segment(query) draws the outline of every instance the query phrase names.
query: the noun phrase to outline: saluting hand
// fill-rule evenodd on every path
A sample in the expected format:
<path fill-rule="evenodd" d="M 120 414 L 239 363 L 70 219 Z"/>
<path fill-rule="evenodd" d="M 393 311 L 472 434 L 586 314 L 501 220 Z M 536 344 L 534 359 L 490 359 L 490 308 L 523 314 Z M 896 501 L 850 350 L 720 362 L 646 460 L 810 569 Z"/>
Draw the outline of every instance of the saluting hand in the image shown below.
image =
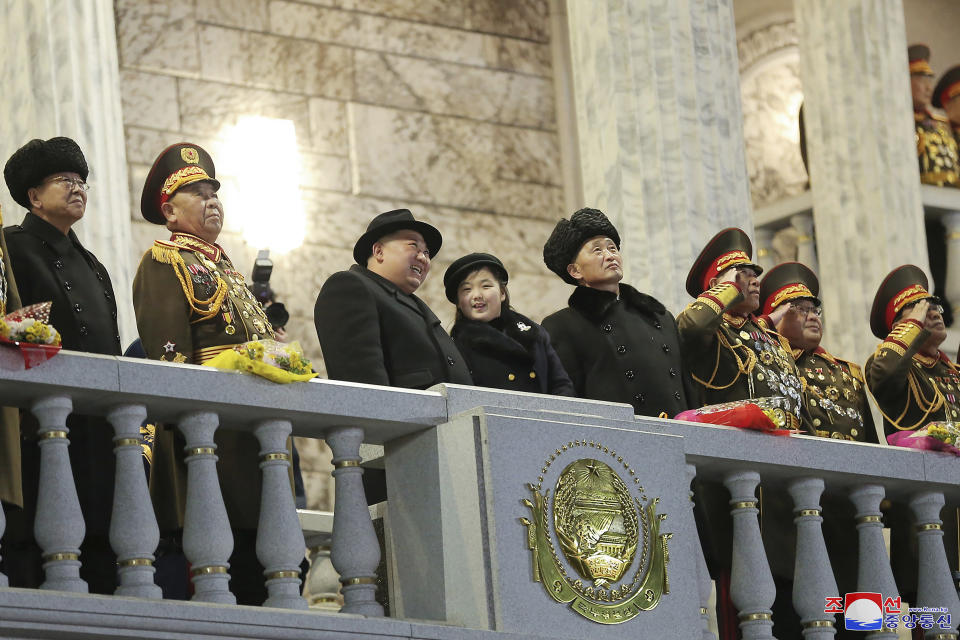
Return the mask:
<path fill-rule="evenodd" d="M 779 306 L 772 311 L 769 315 L 769 317 L 774 327 L 777 326 L 787 313 L 791 312 L 794 308 L 791 302 Z"/>
<path fill-rule="evenodd" d="M 930 306 L 930 301 L 925 299 L 920 301 L 913 306 L 903 318 L 904 320 L 908 319 L 912 319 L 918 322 L 922 325 L 924 325 Z"/>

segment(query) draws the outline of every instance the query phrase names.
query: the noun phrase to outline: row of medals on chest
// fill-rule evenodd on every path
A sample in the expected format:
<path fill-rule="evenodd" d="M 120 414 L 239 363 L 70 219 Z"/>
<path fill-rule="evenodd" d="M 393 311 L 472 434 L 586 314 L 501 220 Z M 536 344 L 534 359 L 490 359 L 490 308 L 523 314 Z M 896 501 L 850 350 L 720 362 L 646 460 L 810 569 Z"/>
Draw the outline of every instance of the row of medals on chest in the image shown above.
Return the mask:
<path fill-rule="evenodd" d="M 765 382 L 773 394 L 783 397 L 784 402 L 783 408 L 799 416 L 800 410 L 802 384 L 794 373 L 795 366 L 791 356 L 783 351 L 782 347 L 763 331 L 756 331 L 750 332 L 743 330 L 738 334 L 748 347 L 754 350 L 757 355 L 758 361 L 755 366 L 754 375 L 758 382 Z M 779 371 L 775 370 L 774 364 Z"/>
<path fill-rule="evenodd" d="M 809 380 L 807 388 L 811 406 L 823 409 L 830 418 L 831 412 L 841 417 L 857 421 L 862 427 L 863 423 L 863 417 L 860 411 L 854 406 L 843 407 L 840 403 L 841 398 L 852 405 L 856 405 L 861 384 L 858 380 L 838 367 L 834 366 L 828 366 L 824 368 L 807 369 L 804 373 Z M 835 374 L 835 369 L 839 369 L 840 377 L 839 383 Z M 830 384 L 823 388 L 820 383 L 827 382 L 829 377 Z"/>
<path fill-rule="evenodd" d="M 219 269 L 215 263 L 205 256 L 199 256 L 200 260 L 214 278 L 225 278 L 230 287 L 228 301 L 234 313 L 239 312 L 245 320 L 249 318 L 256 332 L 266 334 L 266 319 L 260 306 L 246 285 L 243 276 L 229 265 Z M 226 325 L 223 331 L 229 335 L 233 335 L 236 331 L 233 321 L 232 313 L 228 312 L 223 314 Z M 194 282 L 203 284 L 201 276 L 193 275 Z M 253 339 L 259 338 L 254 334 Z"/>

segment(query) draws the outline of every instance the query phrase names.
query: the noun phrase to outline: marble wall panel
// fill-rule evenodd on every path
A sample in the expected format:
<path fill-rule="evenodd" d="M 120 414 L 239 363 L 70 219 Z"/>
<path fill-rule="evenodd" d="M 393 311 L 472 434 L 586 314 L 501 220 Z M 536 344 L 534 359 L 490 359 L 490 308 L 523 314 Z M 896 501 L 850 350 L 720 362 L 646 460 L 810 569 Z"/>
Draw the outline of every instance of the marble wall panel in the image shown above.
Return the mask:
<path fill-rule="evenodd" d="M 334 9 L 280 0 L 270 3 L 270 31 L 279 35 L 301 38 L 365 49 L 389 52 L 473 65 L 483 66 L 488 63 L 485 48 L 488 37 L 480 33 L 396 20 L 388 17 Z"/>
<path fill-rule="evenodd" d="M 490 58 L 496 60 L 495 66 L 501 69 L 543 76 L 552 78 L 552 56 L 549 44 L 534 42 L 512 38 L 497 37 L 488 39 L 488 43 L 496 47 L 495 53 L 488 54 Z"/>
<path fill-rule="evenodd" d="M 349 156 L 349 141 L 346 117 L 346 103 L 319 98 L 312 98 L 308 101 L 310 134 L 312 139 L 310 145 L 312 150 L 319 153 Z"/>
<path fill-rule="evenodd" d="M 300 145 L 311 145 L 311 126 L 307 97 L 295 94 L 247 88 L 203 81 L 180 80 L 180 101 L 182 132 L 192 135 L 218 136 L 237 123 L 239 116 L 252 115 L 293 120 L 297 139 Z"/>
<path fill-rule="evenodd" d="M 560 187 L 530 183 L 526 183 L 506 181 L 496 181 L 490 200 L 490 208 L 498 213 L 521 217 L 538 218 L 555 222 L 562 217 L 568 217 L 572 211 L 565 211 L 563 191 Z"/>
<path fill-rule="evenodd" d="M 287 38 L 202 24 L 199 29 L 201 69 L 204 78 L 250 86 L 302 93 L 320 97 L 350 98 L 352 94 L 352 53 L 350 49 L 297 39 Z"/>
<path fill-rule="evenodd" d="M 257 31 L 267 31 L 269 22 L 268 0 L 196 0 L 196 19 L 200 22 L 247 29 Z"/>
<path fill-rule="evenodd" d="M 180 128 L 177 79 L 166 75 L 145 73 L 131 70 L 124 70 L 120 74 L 122 108 L 125 124 L 171 130 L 176 130 Z"/>
<path fill-rule="evenodd" d="M 300 186 L 317 189 L 326 189 L 347 192 L 351 191 L 351 175 L 348 157 L 313 153 L 300 151 L 301 171 Z"/>
<path fill-rule="evenodd" d="M 305 243 L 323 246 L 352 249 L 357 239 L 365 231 L 368 224 L 377 214 L 393 209 L 408 206 L 403 202 L 381 199 L 360 197 L 349 194 L 311 189 L 302 190 L 306 216 Z M 420 208 L 416 206 L 409 206 L 417 218 L 423 217 Z M 348 261 L 342 268 L 350 266 Z"/>
<path fill-rule="evenodd" d="M 497 127 L 495 134 L 495 152 L 498 158 L 496 176 L 502 179 L 523 182 L 533 182 L 541 184 L 561 185 L 559 141 L 557 135 L 551 132 L 513 127 Z"/>
<path fill-rule="evenodd" d="M 547 0 L 466 0 L 466 28 L 544 42 L 549 41 L 549 5 Z"/>
<path fill-rule="evenodd" d="M 495 168 L 493 133 L 492 125 L 464 120 L 365 105 L 351 105 L 356 141 L 356 171 L 359 183 L 354 186 L 359 194 L 477 209 L 488 209 L 490 205 L 492 181 Z"/>
<path fill-rule="evenodd" d="M 555 125 L 554 97 L 552 80 L 497 71 L 358 50 L 355 54 L 356 75 L 356 96 L 359 101 L 447 115 L 462 116 L 475 119 L 522 126 L 553 129 Z"/>
<path fill-rule="evenodd" d="M 118 52 L 121 66 L 145 69 L 161 69 L 172 75 L 196 75 L 200 70 L 200 58 L 197 28 L 193 3 L 180 0 L 159 0 L 148 2 L 140 0 L 116 0 L 115 7 Z"/>
<path fill-rule="evenodd" d="M 452 2 L 445 0 L 307 0 L 315 4 L 320 4 L 407 20 L 463 28 L 466 14 L 464 2 Z"/>

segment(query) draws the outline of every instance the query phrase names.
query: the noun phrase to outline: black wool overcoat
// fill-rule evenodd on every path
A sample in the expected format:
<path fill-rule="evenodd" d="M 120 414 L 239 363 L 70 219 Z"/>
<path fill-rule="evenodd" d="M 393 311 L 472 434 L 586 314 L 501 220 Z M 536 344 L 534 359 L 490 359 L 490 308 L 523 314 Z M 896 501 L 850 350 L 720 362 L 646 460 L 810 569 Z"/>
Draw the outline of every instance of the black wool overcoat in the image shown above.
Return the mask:
<path fill-rule="evenodd" d="M 632 404 L 637 414 L 657 416 L 664 412 L 670 417 L 695 406 L 692 386 L 681 357 L 677 327 L 674 318 L 658 300 L 621 283 L 619 299 L 614 293 L 579 286 L 570 297 L 567 307 L 545 318 L 543 323 L 579 397 Z"/>

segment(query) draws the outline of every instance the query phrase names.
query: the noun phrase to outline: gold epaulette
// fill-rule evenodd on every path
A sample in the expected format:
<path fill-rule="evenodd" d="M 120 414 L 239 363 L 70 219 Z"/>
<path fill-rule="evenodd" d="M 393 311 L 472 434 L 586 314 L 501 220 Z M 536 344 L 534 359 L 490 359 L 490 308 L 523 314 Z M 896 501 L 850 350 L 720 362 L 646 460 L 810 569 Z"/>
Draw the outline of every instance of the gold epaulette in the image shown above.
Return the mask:
<path fill-rule="evenodd" d="M 838 361 L 844 364 L 848 367 L 850 375 L 862 383 L 865 383 L 865 379 L 862 368 L 859 364 L 843 359 L 837 358 Z"/>
<path fill-rule="evenodd" d="M 151 257 L 156 261 L 163 264 L 175 264 L 179 256 L 180 246 L 163 240 L 156 240 L 151 248 Z"/>

